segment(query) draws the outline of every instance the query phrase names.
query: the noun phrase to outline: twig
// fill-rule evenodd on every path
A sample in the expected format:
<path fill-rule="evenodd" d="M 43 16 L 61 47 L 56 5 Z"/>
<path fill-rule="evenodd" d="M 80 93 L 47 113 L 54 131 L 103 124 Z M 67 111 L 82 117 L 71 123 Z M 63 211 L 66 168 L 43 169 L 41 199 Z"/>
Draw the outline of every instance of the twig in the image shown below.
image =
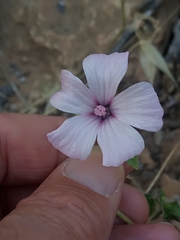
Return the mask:
<path fill-rule="evenodd" d="M 178 11 L 180 9 L 180 5 L 178 5 L 178 7 L 169 15 L 165 21 L 162 26 L 159 27 L 161 28 L 162 30 L 165 26 L 170 20 Z M 134 44 L 130 47 L 129 52 L 132 52 L 137 46 L 138 48 L 139 43 L 140 42 L 138 42 Z"/>
<path fill-rule="evenodd" d="M 124 31 L 126 26 L 126 22 L 125 9 L 125 0 L 120 0 L 121 10 L 121 27 L 114 41 L 116 42 L 121 36 Z"/>
<path fill-rule="evenodd" d="M 21 112 L 18 113 L 26 113 L 31 109 L 45 102 L 51 95 L 49 92 L 48 94 L 46 94 L 41 98 L 32 103 L 30 106 L 25 108 L 19 111 Z"/>
<path fill-rule="evenodd" d="M 125 0 L 121 0 L 121 14 L 122 14 L 121 18 L 122 26 L 121 33 L 124 31 L 126 24 L 125 8 Z"/>
<path fill-rule="evenodd" d="M 177 8 L 173 10 L 173 11 L 167 18 L 160 27 L 162 29 L 163 29 L 173 16 L 178 12 L 180 8 L 180 3 Z"/>
<path fill-rule="evenodd" d="M 149 193 L 153 187 L 154 185 L 157 181 L 165 168 L 169 162 L 176 151 L 180 145 L 180 141 L 179 141 L 172 150 L 164 162 L 160 169 L 151 183 L 145 192 L 145 194 Z"/>
<path fill-rule="evenodd" d="M 6 64 L 5 66 L 1 64 L 0 63 L 0 68 L 3 73 L 5 78 L 11 86 L 14 92 L 22 103 L 23 103 L 24 106 L 29 107 L 28 104 L 28 103 L 20 91 L 17 87 L 15 83 L 14 83 L 9 79 L 8 75 L 5 71 L 4 69 L 6 69 Z"/>
<path fill-rule="evenodd" d="M 50 108 L 43 113 L 43 115 L 49 115 L 57 111 L 58 110 L 53 107 L 52 107 Z"/>
<path fill-rule="evenodd" d="M 130 225 L 134 224 L 134 222 L 128 217 L 120 211 L 118 210 L 116 214 L 116 216 L 122 220 L 126 223 Z"/>
<path fill-rule="evenodd" d="M 23 104 L 25 106 L 28 108 L 29 108 L 28 104 L 26 100 L 15 84 L 16 83 L 14 83 L 9 79 L 7 79 L 13 90 L 19 99 Z"/>
<path fill-rule="evenodd" d="M 45 94 L 39 99 L 32 103 L 29 107 L 28 109 L 27 107 L 23 109 L 18 113 L 26 113 L 35 107 L 36 107 L 48 100 L 54 93 L 58 91 L 60 87 L 58 86 L 60 85 L 55 85 L 53 89 L 49 92 Z"/>
<path fill-rule="evenodd" d="M 131 53 L 135 48 L 136 48 L 140 45 L 139 41 L 135 43 L 127 50 Z"/>
<path fill-rule="evenodd" d="M 7 101 L 8 101 L 8 97 L 6 97 L 6 95 L 4 93 L 0 92 L 0 98 L 2 98 L 6 100 Z"/>

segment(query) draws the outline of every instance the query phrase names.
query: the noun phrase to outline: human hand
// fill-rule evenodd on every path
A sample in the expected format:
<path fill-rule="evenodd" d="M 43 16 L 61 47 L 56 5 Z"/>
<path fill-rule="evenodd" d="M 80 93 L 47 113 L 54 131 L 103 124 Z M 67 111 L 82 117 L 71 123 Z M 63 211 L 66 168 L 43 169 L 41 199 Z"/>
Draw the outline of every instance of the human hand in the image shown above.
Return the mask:
<path fill-rule="evenodd" d="M 0 114 L 0 191 L 1 195 L 0 200 L 0 215 L 1 219 L 0 226 L 0 239 L 4 240 L 19 239 L 17 240 L 41 239 L 45 240 L 52 239 L 71 239 L 76 240 L 93 239 L 104 240 L 108 239 L 113 240 L 170 240 L 180 240 L 180 236 L 177 230 L 170 225 L 166 224 L 146 224 L 148 216 L 148 205 L 143 195 L 136 189 L 123 183 L 124 177 L 123 168 L 105 168 L 101 166 L 101 156 L 98 150 L 92 153 L 89 160 L 82 162 L 74 160 L 68 160 L 66 165 L 63 163 L 66 157 L 51 146 L 46 137 L 47 133 L 57 128 L 63 122 L 63 118 L 57 117 L 50 117 L 34 115 Z M 114 223 L 115 215 L 118 208 L 137 224 L 131 225 L 120 224 Z M 125 167 L 126 175 L 129 171 L 129 167 Z M 104 194 L 111 195 L 110 197 L 105 197 Z M 72 180 L 76 178 L 76 182 Z M 95 183 L 91 185 L 88 183 Z"/>

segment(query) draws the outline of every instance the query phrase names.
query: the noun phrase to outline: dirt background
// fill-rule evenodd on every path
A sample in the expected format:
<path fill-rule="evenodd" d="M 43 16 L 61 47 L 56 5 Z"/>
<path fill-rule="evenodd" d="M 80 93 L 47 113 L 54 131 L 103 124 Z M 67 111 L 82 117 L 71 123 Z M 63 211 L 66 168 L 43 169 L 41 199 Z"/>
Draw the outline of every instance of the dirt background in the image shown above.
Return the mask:
<path fill-rule="evenodd" d="M 60 88 L 59 81 L 59 74 L 62 69 L 68 69 L 74 74 L 84 79 L 81 63 L 84 57 L 91 53 L 110 53 L 119 40 L 119 34 L 122 30 L 135 28 L 135 17 L 138 7 L 143 1 L 141 0 L 126 0 L 124 13 L 122 10 L 121 0 L 78 0 L 74 1 L 40 0 L 0 0 L 0 112 L 13 112 L 62 115 L 50 106 L 48 102 L 50 96 Z M 141 162 L 140 171 L 133 173 L 134 177 L 141 189 L 145 191 L 173 149 L 180 140 L 180 93 L 174 86 L 171 80 L 163 74 L 157 71 L 156 76 L 153 83 L 158 94 L 162 105 L 165 111 L 163 129 L 157 133 L 153 133 L 141 132 L 146 142 L 146 147 L 140 157 Z M 152 17 L 158 22 L 156 36 L 153 40 L 153 43 L 165 57 L 167 54 L 175 37 L 174 27 L 178 22 L 178 17 L 179 0 L 165 0 Z M 169 199 L 180 199 L 180 145 L 171 157 L 163 172 L 151 192 L 154 194 L 161 188 Z M 135 83 L 148 80 L 139 61 L 139 51 L 138 47 L 132 50 L 132 46 L 137 41 L 137 37 L 130 39 L 128 46 L 124 46 L 123 50 L 130 50 L 129 66 L 128 71 L 119 89 L 119 91 Z M 168 65 L 172 71 L 179 85 L 180 80 L 179 69 L 180 51 L 176 45 L 168 58 Z M 123 12 L 126 20 L 125 27 L 122 22 Z M 180 23 L 178 28 L 180 32 Z"/>

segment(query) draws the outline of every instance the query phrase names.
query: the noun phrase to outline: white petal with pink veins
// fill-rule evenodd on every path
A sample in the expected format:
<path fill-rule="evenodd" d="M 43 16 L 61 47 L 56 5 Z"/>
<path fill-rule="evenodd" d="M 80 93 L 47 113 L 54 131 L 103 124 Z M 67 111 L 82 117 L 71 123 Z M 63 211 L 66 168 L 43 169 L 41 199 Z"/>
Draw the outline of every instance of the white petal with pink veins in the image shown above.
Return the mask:
<path fill-rule="evenodd" d="M 86 77 L 87 77 L 88 85 L 90 89 L 94 94 L 99 103 L 100 104 L 105 106 L 110 103 L 110 102 L 113 98 L 114 97 L 117 90 L 117 88 L 120 82 L 125 74 L 127 70 L 128 62 L 128 54 L 127 52 L 125 53 L 114 53 L 110 55 L 100 54 L 94 54 L 90 55 L 84 59 L 83 63 L 83 67 Z"/>
<path fill-rule="evenodd" d="M 102 122 L 98 129 L 98 135 L 97 140 L 103 154 L 103 165 L 108 167 L 109 166 L 115 166 L 113 167 L 119 166 L 129 159 L 134 157 L 135 156 L 140 154 L 144 148 L 144 142 L 141 136 L 135 129 L 128 125 L 122 122 L 119 122 L 117 119 L 110 117 L 109 118 Z"/>
<path fill-rule="evenodd" d="M 70 72 L 66 70 L 62 70 L 61 73 L 61 90 L 53 95 L 50 100 L 51 105 L 60 110 L 66 112 L 77 114 L 89 113 L 93 112 L 96 105 L 93 95 L 87 87 L 83 84 L 81 80 L 76 77 Z"/>
<path fill-rule="evenodd" d="M 64 154 L 71 158 L 77 159 L 84 160 L 88 157 L 91 152 L 93 146 L 95 142 L 97 135 L 99 122 L 99 118 L 95 116 L 86 116 L 82 115 L 80 116 L 76 116 L 68 119 L 64 121 L 62 125 L 56 130 L 47 134 L 48 139 L 51 144 L 57 149 Z"/>
<path fill-rule="evenodd" d="M 142 82 L 134 85 L 130 87 L 124 91 L 119 94 L 113 99 L 111 107 L 111 112 L 121 121 L 137 128 L 153 132 L 161 129 L 163 124 L 162 118 L 163 114 L 163 110 L 160 104 L 156 93 L 154 89 L 150 83 L 146 82 Z"/>

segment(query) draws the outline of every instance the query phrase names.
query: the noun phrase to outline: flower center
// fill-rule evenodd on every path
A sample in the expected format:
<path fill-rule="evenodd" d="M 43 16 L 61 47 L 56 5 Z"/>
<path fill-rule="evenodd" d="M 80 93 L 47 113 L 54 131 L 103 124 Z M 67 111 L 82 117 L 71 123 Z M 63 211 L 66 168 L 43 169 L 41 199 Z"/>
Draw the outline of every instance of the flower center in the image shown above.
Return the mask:
<path fill-rule="evenodd" d="M 100 105 L 98 105 L 94 110 L 94 114 L 97 116 L 101 116 L 99 117 L 105 116 L 107 112 L 106 113 L 106 108 L 104 106 Z"/>
<path fill-rule="evenodd" d="M 109 108 L 107 107 L 101 106 L 103 105 L 99 105 L 95 107 L 97 108 L 94 109 L 94 113 L 95 115 L 103 118 L 104 119 L 108 116 L 110 115 Z"/>

